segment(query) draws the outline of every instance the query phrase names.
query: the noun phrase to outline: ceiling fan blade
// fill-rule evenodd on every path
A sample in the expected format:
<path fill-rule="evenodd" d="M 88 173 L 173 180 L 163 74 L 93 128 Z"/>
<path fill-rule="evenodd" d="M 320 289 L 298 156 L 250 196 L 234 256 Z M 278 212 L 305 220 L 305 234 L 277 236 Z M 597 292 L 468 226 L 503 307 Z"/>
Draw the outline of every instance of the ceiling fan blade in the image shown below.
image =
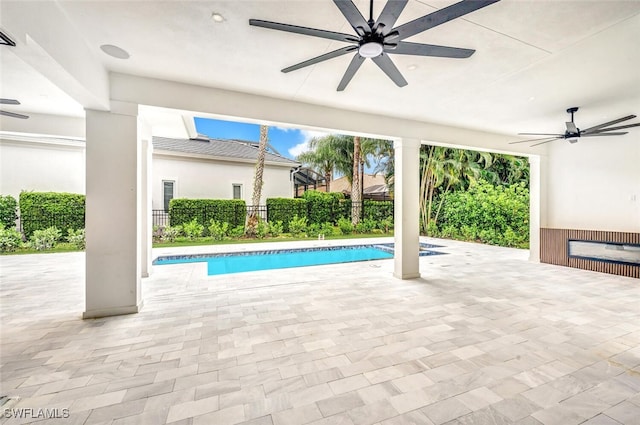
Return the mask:
<path fill-rule="evenodd" d="M 343 91 L 349 83 L 353 77 L 364 61 L 365 58 L 356 53 L 354 56 L 337 88 L 337 91 Z"/>
<path fill-rule="evenodd" d="M 406 5 L 408 2 L 408 0 L 388 0 L 376 22 L 376 26 L 382 25 L 390 30 L 392 29 Z"/>
<path fill-rule="evenodd" d="M 585 133 L 589 133 L 599 129 L 625 121 L 631 119 L 636 118 L 636 115 L 628 115 L 630 116 L 623 117 L 619 119 L 615 120 L 595 126 L 586 129 L 581 132 Z"/>
<path fill-rule="evenodd" d="M 628 132 L 615 132 L 611 133 L 597 133 L 581 134 L 580 138 L 581 137 L 591 137 L 610 136 L 616 136 L 628 134 Z"/>
<path fill-rule="evenodd" d="M 401 40 L 423 32 L 429 29 L 470 13 L 499 1 L 500 0 L 464 0 L 452 5 L 399 26 L 394 29 L 399 32 Z"/>
<path fill-rule="evenodd" d="M 400 54 L 426 56 L 453 58 L 469 58 L 476 50 L 435 45 L 415 43 L 402 41 L 396 44 L 398 45 L 394 48 L 389 50 L 389 53 Z"/>
<path fill-rule="evenodd" d="M 19 101 L 14 99 L 0 98 L 0 104 L 16 105 L 20 105 L 20 103 Z"/>
<path fill-rule="evenodd" d="M 561 138 L 555 138 L 550 140 L 539 142 L 540 143 L 536 143 L 530 146 L 532 147 L 544 144 L 551 142 L 555 140 L 559 140 Z"/>
<path fill-rule="evenodd" d="M 384 53 L 372 59 L 393 82 L 399 87 L 403 87 L 408 84 L 402 75 L 393 63 L 388 55 Z"/>
<path fill-rule="evenodd" d="M 635 123 L 637 124 L 632 124 L 626 125 L 607 128 L 602 128 L 587 132 L 588 131 L 582 131 L 581 134 L 583 135 L 586 133 L 591 134 L 596 133 L 600 133 L 613 130 L 617 130 L 634 127 L 640 126 L 640 123 Z"/>
<path fill-rule="evenodd" d="M 526 140 L 509 142 L 508 144 L 513 144 L 526 143 L 535 141 L 546 140 L 555 140 L 561 138 L 559 137 L 543 137 L 545 138 L 530 139 Z"/>
<path fill-rule="evenodd" d="M 24 119 L 28 119 L 29 117 L 29 116 L 21 114 L 5 111 L 0 110 L 0 115 L 2 115 L 15 118 Z"/>
<path fill-rule="evenodd" d="M 334 40 L 352 43 L 357 43 L 360 39 L 356 36 L 342 33 L 292 25 L 254 19 L 249 19 L 249 25 L 288 32 L 317 37 Z"/>
<path fill-rule="evenodd" d="M 550 133 L 518 133 L 518 135 L 534 135 L 532 136 L 543 135 L 560 137 L 564 136 L 562 135 L 564 134 Z"/>
<path fill-rule="evenodd" d="M 357 46 L 347 46 L 342 48 L 319 56 L 305 61 L 289 67 L 282 69 L 282 72 L 286 73 L 306 67 L 320 62 L 340 56 L 357 50 Z"/>
<path fill-rule="evenodd" d="M 578 130 L 574 122 L 566 122 L 566 128 L 569 133 L 578 133 Z"/>
<path fill-rule="evenodd" d="M 336 5 L 356 32 L 358 32 L 358 27 L 362 28 L 366 32 L 372 32 L 368 22 L 362 15 L 359 10 L 351 0 L 333 0 Z"/>

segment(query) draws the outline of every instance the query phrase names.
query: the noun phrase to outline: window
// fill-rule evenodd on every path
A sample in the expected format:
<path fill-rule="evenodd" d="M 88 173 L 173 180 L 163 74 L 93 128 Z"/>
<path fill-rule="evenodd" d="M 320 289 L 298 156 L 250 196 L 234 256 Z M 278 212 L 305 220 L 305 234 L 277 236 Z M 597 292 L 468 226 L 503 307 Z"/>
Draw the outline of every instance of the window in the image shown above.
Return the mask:
<path fill-rule="evenodd" d="M 242 199 L 242 185 L 240 184 L 234 184 L 232 185 L 233 191 L 233 199 Z"/>
<path fill-rule="evenodd" d="M 166 213 L 169 209 L 169 206 L 170 200 L 174 198 L 174 186 L 175 182 L 173 181 L 163 181 L 163 192 L 164 210 Z"/>

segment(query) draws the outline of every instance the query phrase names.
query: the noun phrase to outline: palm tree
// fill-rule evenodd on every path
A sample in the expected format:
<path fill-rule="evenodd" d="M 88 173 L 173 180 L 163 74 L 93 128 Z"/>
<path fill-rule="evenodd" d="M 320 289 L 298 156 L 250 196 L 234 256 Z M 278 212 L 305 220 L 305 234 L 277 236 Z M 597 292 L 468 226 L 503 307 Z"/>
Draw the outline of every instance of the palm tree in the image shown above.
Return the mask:
<path fill-rule="evenodd" d="M 313 138 L 309 143 L 310 150 L 302 153 L 295 158 L 300 162 L 313 169 L 320 174 L 324 176 L 326 184 L 326 191 L 330 193 L 330 184 L 333 179 L 333 175 L 336 164 L 335 152 L 326 141 L 325 138 Z"/>
<path fill-rule="evenodd" d="M 249 236 L 253 236 L 256 234 L 256 230 L 259 220 L 258 211 L 257 207 L 260 205 L 261 191 L 263 184 L 264 165 L 266 149 L 268 142 L 268 133 L 269 127 L 265 125 L 260 125 L 260 139 L 259 143 L 257 161 L 255 169 L 255 173 L 252 202 L 253 208 L 249 213 L 247 219 L 247 223 L 245 233 Z"/>
<path fill-rule="evenodd" d="M 351 198 L 352 202 L 352 223 L 355 227 L 359 222 L 362 209 L 362 203 L 361 180 L 360 176 L 361 162 L 361 140 L 359 136 L 355 136 L 353 139 L 353 166 Z"/>

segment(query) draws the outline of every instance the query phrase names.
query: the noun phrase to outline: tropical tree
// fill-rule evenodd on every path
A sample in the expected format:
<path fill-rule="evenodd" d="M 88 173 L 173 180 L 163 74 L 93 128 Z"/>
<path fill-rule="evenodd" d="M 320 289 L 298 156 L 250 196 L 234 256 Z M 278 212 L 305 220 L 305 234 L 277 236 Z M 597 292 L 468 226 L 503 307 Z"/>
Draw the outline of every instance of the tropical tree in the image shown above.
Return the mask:
<path fill-rule="evenodd" d="M 252 237 L 256 235 L 256 231 L 259 220 L 259 218 L 257 206 L 260 205 L 261 191 L 263 184 L 264 165 L 266 149 L 268 142 L 268 133 L 269 127 L 265 125 L 260 125 L 260 139 L 259 143 L 257 161 L 255 169 L 255 175 L 254 179 L 252 203 L 253 207 L 247 217 L 247 222 L 245 228 L 245 232 L 247 235 Z"/>
<path fill-rule="evenodd" d="M 360 173 L 361 167 L 361 140 L 359 136 L 355 136 L 353 139 L 354 142 L 353 147 L 353 163 L 352 186 L 351 194 L 352 206 L 352 223 L 355 227 L 359 222 L 362 209 L 362 194 Z"/>

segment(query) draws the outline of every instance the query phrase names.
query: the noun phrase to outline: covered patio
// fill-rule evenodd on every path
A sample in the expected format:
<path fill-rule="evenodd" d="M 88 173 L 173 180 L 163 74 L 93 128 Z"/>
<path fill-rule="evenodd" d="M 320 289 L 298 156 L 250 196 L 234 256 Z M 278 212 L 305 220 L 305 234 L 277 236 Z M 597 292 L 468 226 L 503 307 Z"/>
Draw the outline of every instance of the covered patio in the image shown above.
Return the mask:
<path fill-rule="evenodd" d="M 501 1 L 410 38 L 412 42 L 452 45 L 476 51 L 469 59 L 395 55 L 393 59 L 409 84 L 401 89 L 368 59 L 344 91 L 335 90 L 350 62 L 348 55 L 285 74 L 280 69 L 342 46 L 341 42 L 250 27 L 249 19 L 281 21 L 335 31 L 353 32 L 338 7 L 348 1 L 231 1 L 146 2 L 6 1 L 0 3 L 2 40 L 1 49 L 0 97 L 21 101 L 2 108 L 29 115 L 29 120 L 0 116 L 1 134 L 68 136 L 86 141 L 86 253 L 1 258 L 1 395 L 20 397 L 15 407 L 69 409 L 68 423 L 147 424 L 455 424 L 637 424 L 640 417 L 640 300 L 638 263 L 606 268 L 610 275 L 543 263 L 600 270 L 601 260 L 572 258 L 570 240 L 600 241 L 619 246 L 640 245 L 640 131 L 636 127 L 617 137 L 583 137 L 575 144 L 561 139 L 539 146 L 508 143 L 522 140 L 518 132 L 564 132 L 567 108 L 581 107 L 576 121 L 582 128 L 640 112 L 640 1 Z M 213 277 L 206 276 L 202 265 L 152 267 L 150 139 L 163 127 L 151 118 L 155 110 L 178 118 L 198 116 L 394 140 L 395 260 Z M 426 143 L 526 156 L 530 164 L 530 251 L 524 251 L 445 241 L 447 255 L 418 258 L 419 147 Z M 399 19 L 400 24 L 433 13 L 454 3 L 410 1 Z M 385 3 L 375 1 L 372 13 L 379 14 Z M 4 418 L 5 423 L 25 423 L 29 419 Z M 353 6 L 366 11 L 371 3 L 360 1 Z"/>

